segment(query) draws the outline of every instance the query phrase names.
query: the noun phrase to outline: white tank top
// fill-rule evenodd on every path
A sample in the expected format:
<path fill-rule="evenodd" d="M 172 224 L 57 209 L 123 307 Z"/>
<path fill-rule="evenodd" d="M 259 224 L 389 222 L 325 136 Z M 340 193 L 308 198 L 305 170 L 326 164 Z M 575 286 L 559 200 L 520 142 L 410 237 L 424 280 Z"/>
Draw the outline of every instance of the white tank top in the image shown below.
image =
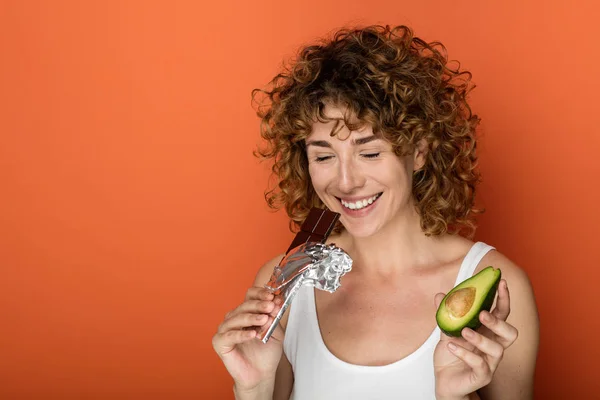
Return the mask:
<path fill-rule="evenodd" d="M 415 351 L 397 362 L 382 366 L 365 366 L 352 364 L 342 361 L 330 352 L 322 340 L 315 309 L 314 288 L 305 285 L 299 290 L 290 309 L 284 342 L 284 351 L 294 370 L 294 385 L 290 400 L 342 399 L 346 400 L 429 399 L 435 400 L 435 386 L 433 364 L 433 353 L 441 335 L 437 326 L 424 343 Z M 485 254 L 494 248 L 482 242 L 476 242 L 462 262 L 455 284 L 456 285 L 470 277 Z"/>

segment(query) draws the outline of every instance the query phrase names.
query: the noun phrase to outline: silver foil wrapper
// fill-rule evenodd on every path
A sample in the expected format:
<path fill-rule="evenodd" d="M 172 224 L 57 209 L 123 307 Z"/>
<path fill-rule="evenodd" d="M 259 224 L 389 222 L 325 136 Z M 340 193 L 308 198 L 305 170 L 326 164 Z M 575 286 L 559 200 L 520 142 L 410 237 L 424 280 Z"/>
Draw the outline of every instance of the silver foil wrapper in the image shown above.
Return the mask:
<path fill-rule="evenodd" d="M 344 250 L 332 244 L 327 244 L 308 242 L 293 249 L 285 256 L 274 270 L 270 280 L 264 287 L 274 294 L 283 296 L 283 303 L 281 308 L 271 324 L 258 335 L 263 343 L 267 342 L 300 288 L 304 286 L 311 286 L 332 293 L 336 291 L 341 285 L 340 278 L 352 269 L 352 259 Z"/>

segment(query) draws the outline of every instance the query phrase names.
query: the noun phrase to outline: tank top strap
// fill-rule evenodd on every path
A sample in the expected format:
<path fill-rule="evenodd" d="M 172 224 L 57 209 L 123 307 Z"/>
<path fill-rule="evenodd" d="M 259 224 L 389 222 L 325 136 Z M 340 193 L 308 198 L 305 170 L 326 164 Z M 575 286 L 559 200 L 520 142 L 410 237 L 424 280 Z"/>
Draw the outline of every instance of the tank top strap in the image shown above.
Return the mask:
<path fill-rule="evenodd" d="M 309 285 L 305 285 L 300 288 L 296 294 L 294 299 L 288 309 L 288 316 L 283 345 L 284 353 L 293 367 L 296 363 L 296 356 L 298 348 L 298 340 L 304 329 L 307 321 L 309 320 L 311 311 L 310 302 L 310 297 L 312 294 L 313 287 Z"/>
<path fill-rule="evenodd" d="M 471 277 L 484 256 L 490 251 L 495 249 L 495 248 L 483 242 L 476 242 L 471 248 L 463 260 L 458 274 L 455 282 L 455 286 L 467 279 Z"/>

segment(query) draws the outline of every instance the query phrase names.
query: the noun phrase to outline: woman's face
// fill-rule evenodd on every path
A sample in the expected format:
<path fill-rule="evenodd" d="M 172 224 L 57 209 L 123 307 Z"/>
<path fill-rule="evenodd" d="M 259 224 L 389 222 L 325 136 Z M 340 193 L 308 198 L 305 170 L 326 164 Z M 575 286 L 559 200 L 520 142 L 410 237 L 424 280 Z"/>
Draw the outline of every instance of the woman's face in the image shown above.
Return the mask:
<path fill-rule="evenodd" d="M 411 196 L 412 177 L 415 160 L 413 156 L 399 157 L 395 155 L 390 144 L 374 135 L 370 126 L 360 131 L 350 131 L 344 126 L 334 137 L 329 136 L 336 122 L 326 123 L 314 123 L 312 133 L 306 138 L 306 145 L 310 175 L 314 189 L 320 198 L 330 210 L 340 213 L 340 221 L 351 235 L 358 237 L 365 237 L 373 235 L 384 227 L 391 221 L 412 212 L 413 202 Z M 335 108 L 328 111 L 327 116 L 342 117 L 341 111 Z"/>

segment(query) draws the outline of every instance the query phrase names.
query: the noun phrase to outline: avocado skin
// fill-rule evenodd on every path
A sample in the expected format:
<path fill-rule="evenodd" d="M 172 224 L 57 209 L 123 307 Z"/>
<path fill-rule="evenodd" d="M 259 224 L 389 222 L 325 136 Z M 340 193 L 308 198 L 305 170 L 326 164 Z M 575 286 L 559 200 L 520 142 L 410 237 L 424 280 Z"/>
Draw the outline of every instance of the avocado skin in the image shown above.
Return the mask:
<path fill-rule="evenodd" d="M 449 336 L 456 337 L 461 337 L 462 328 L 468 327 L 475 330 L 481 326 L 482 324 L 479 318 L 479 314 L 484 310 L 489 312 L 493 304 L 501 277 L 501 273 L 500 269 L 496 269 L 499 273 L 497 278 L 494 282 L 477 312 L 472 318 L 453 330 L 444 328 L 444 323 L 440 319 L 440 311 L 442 308 L 446 299 L 454 290 L 454 288 L 445 295 L 440 305 L 436 314 L 436 319 L 438 326 L 442 332 Z M 488 269 L 494 267 L 488 266 L 479 273 L 478 275 Z M 460 282 L 455 288 L 462 284 L 465 282 Z"/>

